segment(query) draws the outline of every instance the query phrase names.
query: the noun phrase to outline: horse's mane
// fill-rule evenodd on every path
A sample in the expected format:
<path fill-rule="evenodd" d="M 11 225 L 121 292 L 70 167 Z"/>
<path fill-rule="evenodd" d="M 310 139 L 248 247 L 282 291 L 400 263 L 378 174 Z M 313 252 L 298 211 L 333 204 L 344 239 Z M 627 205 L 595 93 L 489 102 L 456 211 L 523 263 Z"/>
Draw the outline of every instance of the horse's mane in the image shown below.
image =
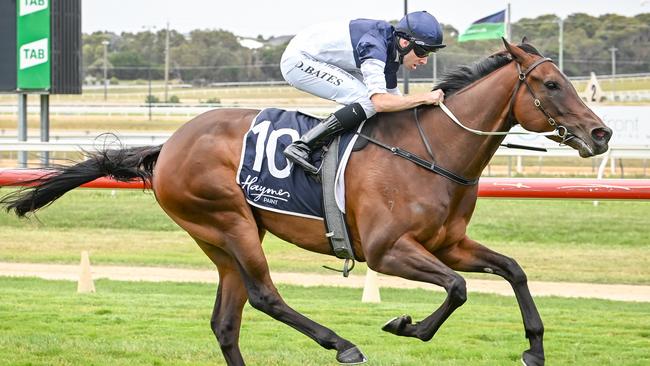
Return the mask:
<path fill-rule="evenodd" d="M 465 87 L 507 64 L 512 61 L 511 55 L 506 51 L 502 51 L 491 55 L 486 58 L 469 65 L 462 65 L 455 69 L 444 73 L 439 83 L 433 89 L 442 89 L 446 97 L 452 95 Z M 528 53 L 540 56 L 542 56 L 540 52 L 533 46 L 525 43 L 517 45 Z"/>

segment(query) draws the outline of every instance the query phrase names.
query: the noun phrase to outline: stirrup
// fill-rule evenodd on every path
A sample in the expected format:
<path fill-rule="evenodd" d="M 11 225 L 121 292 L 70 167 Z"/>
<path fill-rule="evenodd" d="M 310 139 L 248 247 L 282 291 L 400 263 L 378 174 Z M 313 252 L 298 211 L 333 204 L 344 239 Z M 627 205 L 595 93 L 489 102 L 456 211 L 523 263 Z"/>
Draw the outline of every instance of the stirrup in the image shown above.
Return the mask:
<path fill-rule="evenodd" d="M 290 145 L 283 151 L 283 155 L 293 164 L 301 167 L 306 173 L 316 175 L 319 173 L 320 169 L 315 167 L 309 160 L 309 156 L 311 153 L 310 149 L 306 149 L 307 155 L 306 159 L 299 155 L 299 154 L 303 148 L 298 145 L 295 142 Z M 286 152 L 291 149 L 295 150 L 293 151 Z"/>
<path fill-rule="evenodd" d="M 352 271 L 355 266 L 355 260 L 350 258 L 346 258 L 342 270 L 339 270 L 325 265 L 321 266 L 326 269 L 341 273 L 342 273 L 344 277 L 348 277 L 350 272 L 351 271 Z M 351 266 L 350 264 L 351 261 Z"/>
<path fill-rule="evenodd" d="M 321 170 L 320 166 L 317 168 L 313 165 L 312 164 L 294 160 L 288 159 L 291 160 L 293 164 L 299 166 L 308 174 L 318 176 Z"/>

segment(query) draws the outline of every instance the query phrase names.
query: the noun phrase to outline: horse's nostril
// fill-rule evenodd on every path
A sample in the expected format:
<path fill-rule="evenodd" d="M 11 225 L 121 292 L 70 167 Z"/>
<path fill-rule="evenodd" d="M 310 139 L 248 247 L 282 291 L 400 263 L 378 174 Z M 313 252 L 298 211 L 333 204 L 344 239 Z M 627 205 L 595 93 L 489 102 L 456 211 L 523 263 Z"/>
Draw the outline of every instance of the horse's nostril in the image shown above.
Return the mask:
<path fill-rule="evenodd" d="M 592 132 L 592 136 L 597 139 L 603 139 L 605 136 L 606 132 L 602 130 L 595 130 Z"/>
<path fill-rule="evenodd" d="M 596 128 L 591 131 L 591 135 L 594 140 L 598 142 L 607 143 L 611 137 L 612 133 L 610 129 L 608 128 Z"/>

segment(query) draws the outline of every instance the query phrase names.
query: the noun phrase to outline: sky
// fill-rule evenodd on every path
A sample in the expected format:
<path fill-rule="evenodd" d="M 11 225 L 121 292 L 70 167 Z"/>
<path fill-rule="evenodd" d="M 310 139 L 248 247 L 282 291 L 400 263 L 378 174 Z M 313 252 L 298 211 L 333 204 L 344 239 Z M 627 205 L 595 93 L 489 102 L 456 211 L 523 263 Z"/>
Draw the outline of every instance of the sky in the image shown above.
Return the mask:
<path fill-rule="evenodd" d="M 391 20 L 402 18 L 404 10 L 404 0 L 326 0 L 322 1 L 254 0 L 100 0 L 82 0 L 82 29 L 85 34 L 96 31 L 137 32 L 149 28 L 163 29 L 168 20 L 171 28 L 184 33 L 194 29 L 223 29 L 244 37 L 291 35 L 313 23 L 344 19 L 365 18 Z M 555 14 L 562 17 L 575 13 L 582 12 L 595 16 L 612 13 L 628 16 L 650 12 L 650 0 L 510 0 L 512 22 L 523 18 L 532 18 L 545 14 Z M 461 31 L 467 28 L 473 21 L 506 8 L 508 1 L 500 0 L 409 0 L 408 11 L 425 10 L 432 14 L 442 23 L 450 24 Z"/>

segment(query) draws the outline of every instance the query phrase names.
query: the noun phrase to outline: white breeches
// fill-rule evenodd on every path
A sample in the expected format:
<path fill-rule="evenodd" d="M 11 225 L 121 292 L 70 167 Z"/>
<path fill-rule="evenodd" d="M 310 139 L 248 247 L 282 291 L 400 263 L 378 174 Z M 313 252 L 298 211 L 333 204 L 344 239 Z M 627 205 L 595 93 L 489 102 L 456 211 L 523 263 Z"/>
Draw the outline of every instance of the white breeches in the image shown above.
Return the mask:
<path fill-rule="evenodd" d="M 284 53 L 281 60 L 281 71 L 283 76 L 288 83 L 296 88 L 322 98 L 334 101 L 340 104 L 347 105 L 358 103 L 362 106 L 368 119 L 377 113 L 369 97 L 368 89 L 365 84 L 361 81 L 363 77 L 360 71 L 356 73 L 351 73 L 336 66 L 316 59 L 304 52 L 295 51 Z"/>

